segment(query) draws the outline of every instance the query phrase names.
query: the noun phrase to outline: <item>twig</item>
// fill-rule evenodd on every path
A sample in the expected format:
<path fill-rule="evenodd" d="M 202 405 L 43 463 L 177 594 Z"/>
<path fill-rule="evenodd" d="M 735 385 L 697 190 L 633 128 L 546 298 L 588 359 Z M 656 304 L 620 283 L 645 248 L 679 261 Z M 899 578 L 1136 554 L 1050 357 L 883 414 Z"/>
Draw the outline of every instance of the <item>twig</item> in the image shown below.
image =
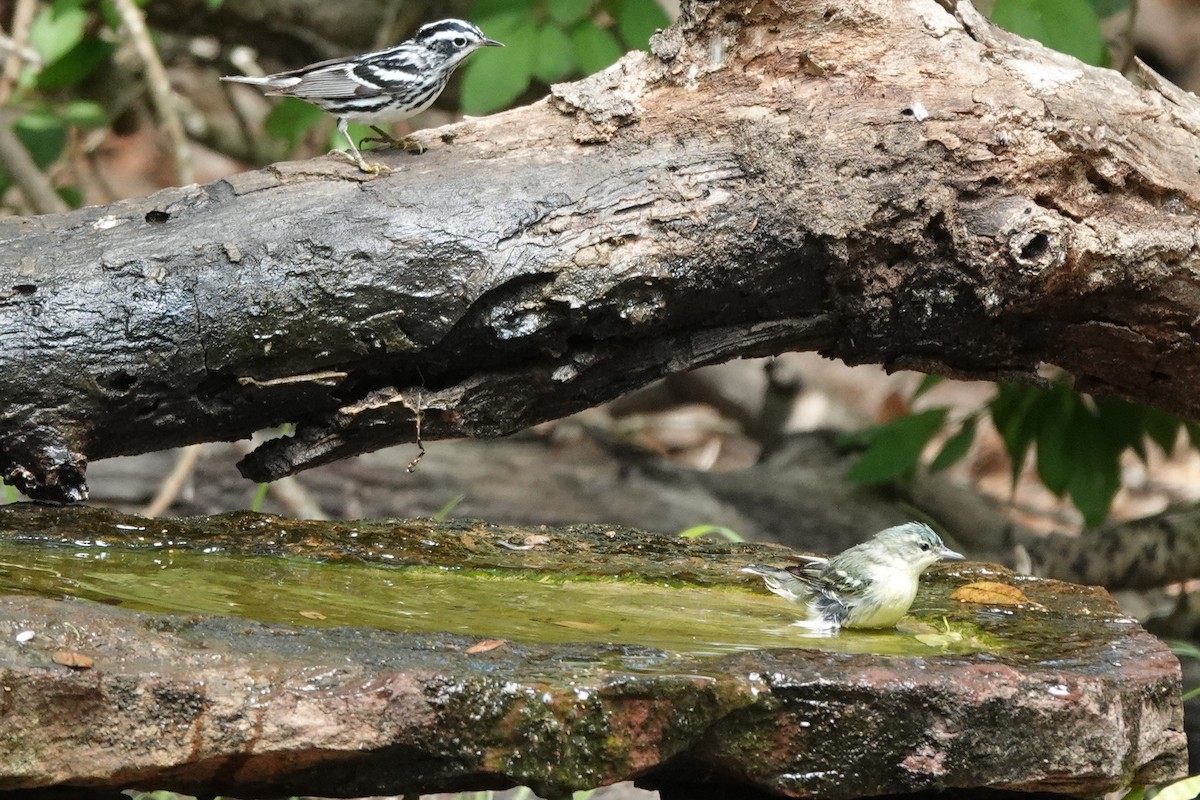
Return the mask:
<path fill-rule="evenodd" d="M 406 472 L 413 473 L 426 453 L 422 437 L 422 427 L 424 416 L 424 411 L 421 405 L 421 391 L 417 389 L 417 393 L 415 404 L 409 403 L 406 398 L 403 402 L 404 406 L 410 409 L 414 412 L 415 433 L 415 442 L 418 448 L 418 453 L 409 463 L 406 468 Z"/>
<path fill-rule="evenodd" d="M 42 64 L 41 58 L 37 51 L 22 42 L 20 42 L 5 34 L 0 31 L 0 52 L 8 53 L 10 58 L 15 57 L 20 61 L 34 65 L 39 68 Z"/>
<path fill-rule="evenodd" d="M 392 0 L 386 3 L 383 12 L 383 18 L 380 22 L 376 35 L 373 49 L 379 50 L 391 45 L 394 34 L 393 30 L 401 8 L 404 4 L 404 0 Z"/>
<path fill-rule="evenodd" d="M 142 12 L 132 0 L 113 0 L 113 5 L 121 18 L 122 26 L 130 38 L 139 58 L 143 63 L 152 100 L 170 144 L 179 184 L 186 185 L 195 182 L 193 163 L 189 144 L 181 119 L 175 97 L 163 64 L 147 30 Z"/>
<path fill-rule="evenodd" d="M 330 519 L 312 493 L 294 476 L 287 476 L 268 484 L 268 491 L 286 510 L 289 516 L 300 519 L 325 520 Z"/>
<path fill-rule="evenodd" d="M 1133 67 L 1136 54 L 1136 48 L 1134 39 L 1136 22 L 1138 11 L 1138 0 L 1130 0 L 1127 20 L 1121 35 L 1124 40 L 1125 51 L 1120 68 L 1121 74 L 1128 74 L 1129 70 Z"/>
<path fill-rule="evenodd" d="M 24 145 L 12 130 L 12 116 L 5 114 L 0 116 L 0 166 L 18 187 L 35 212 L 40 214 L 68 212 L 69 206 L 56 192 L 46 176 L 38 168 L 32 157 Z"/>
<path fill-rule="evenodd" d="M 40 59 L 35 51 L 30 59 L 27 45 L 30 31 L 37 7 L 36 0 L 17 0 L 13 14 L 11 37 L 4 47 L 9 51 L 0 74 L 0 106 L 4 105 L 8 100 L 24 63 L 33 63 L 40 66 Z"/>
<path fill-rule="evenodd" d="M 195 444 L 183 448 L 179 452 L 174 466 L 169 474 L 163 479 L 155 496 L 147 506 L 141 512 L 144 517 L 158 517 L 169 509 L 180 493 L 187 480 L 192 474 L 205 448 L 203 444 Z"/>
<path fill-rule="evenodd" d="M 266 484 L 266 491 L 283 506 L 284 510 L 290 517 L 301 519 L 325 520 L 329 518 L 312 492 L 298 479 L 293 476 L 287 476 Z M 235 443 L 234 447 L 243 454 L 251 452 L 262 439 L 257 433 L 252 443 L 242 441 Z"/>

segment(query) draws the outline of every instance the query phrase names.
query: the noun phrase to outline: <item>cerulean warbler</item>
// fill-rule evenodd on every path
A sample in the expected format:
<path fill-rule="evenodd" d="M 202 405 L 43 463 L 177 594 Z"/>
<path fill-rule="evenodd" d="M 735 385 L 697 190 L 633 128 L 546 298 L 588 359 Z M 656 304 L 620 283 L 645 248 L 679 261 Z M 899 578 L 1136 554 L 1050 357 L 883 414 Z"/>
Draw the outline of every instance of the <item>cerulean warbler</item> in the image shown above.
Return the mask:
<path fill-rule="evenodd" d="M 742 571 L 762 577 L 771 591 L 793 602 L 807 605 L 810 618 L 801 624 L 814 630 L 835 631 L 839 628 L 885 628 L 894 626 L 908 611 L 915 597 L 920 576 L 925 569 L 940 559 L 963 559 L 962 555 L 946 547 L 938 535 L 926 524 L 911 522 L 882 530 L 869 540 L 828 559 L 801 555 L 806 564 L 784 568 L 748 564 Z"/>

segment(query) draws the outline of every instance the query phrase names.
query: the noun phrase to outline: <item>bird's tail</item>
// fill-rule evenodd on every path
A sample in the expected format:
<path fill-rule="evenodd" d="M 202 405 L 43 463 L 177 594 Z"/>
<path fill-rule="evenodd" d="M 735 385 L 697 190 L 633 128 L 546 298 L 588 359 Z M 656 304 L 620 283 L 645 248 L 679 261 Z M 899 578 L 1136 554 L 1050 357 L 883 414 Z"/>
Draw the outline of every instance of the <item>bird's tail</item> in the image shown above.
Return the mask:
<path fill-rule="evenodd" d="M 272 76 L 255 77 L 253 76 L 221 76 L 220 81 L 248 84 L 280 90 L 285 89 L 299 82 L 298 78 L 291 76 L 286 77 Z"/>
<path fill-rule="evenodd" d="M 765 579 L 773 577 L 780 573 L 787 574 L 784 569 L 769 566 L 754 564 L 750 564 L 743 567 L 740 571 L 745 573 L 757 575 Z"/>
<path fill-rule="evenodd" d="M 744 567 L 740 570 L 749 574 L 753 574 L 763 578 L 769 590 L 793 602 L 805 602 L 811 594 L 811 589 L 794 574 L 785 569 L 762 565 L 752 564 Z"/>

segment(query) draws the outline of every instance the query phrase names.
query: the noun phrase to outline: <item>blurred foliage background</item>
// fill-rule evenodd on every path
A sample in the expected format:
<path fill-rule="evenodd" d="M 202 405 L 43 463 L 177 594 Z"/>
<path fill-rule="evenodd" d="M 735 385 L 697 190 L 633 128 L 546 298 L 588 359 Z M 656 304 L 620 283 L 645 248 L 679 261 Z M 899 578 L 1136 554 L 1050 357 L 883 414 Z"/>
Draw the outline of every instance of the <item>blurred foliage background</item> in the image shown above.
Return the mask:
<path fill-rule="evenodd" d="M 175 164 L 158 164 L 163 184 L 213 178 L 236 169 L 236 162 L 263 164 L 286 158 L 310 157 L 339 144 L 330 118 L 318 108 L 293 98 L 265 100 L 240 87 L 228 88 L 215 80 L 221 74 L 265 74 L 332 57 L 380 49 L 408 37 L 419 23 L 449 15 L 467 16 L 508 47 L 474 54 L 435 110 L 413 126 L 425 127 L 450 121 L 449 108 L 480 116 L 544 95 L 550 83 L 581 77 L 609 66 L 630 49 L 647 49 L 650 35 L 669 24 L 668 10 L 653 0 L 491 0 L 421 5 L 387 0 L 347 2 L 339 22 L 357 15 L 372 25 L 325 27 L 330 21 L 311 0 L 254 4 L 232 0 L 181 2 L 123 0 L 15 0 L 0 3 L 0 54 L 5 55 L 0 85 L 3 128 L 17 139 L 0 149 L 0 206 L 6 213 L 45 213 L 145 192 L 145 184 L 127 187 L 96 162 L 124 137 L 148 132 L 146 144 L 172 153 Z M 351 127 L 358 138 L 371 135 L 366 126 Z"/>

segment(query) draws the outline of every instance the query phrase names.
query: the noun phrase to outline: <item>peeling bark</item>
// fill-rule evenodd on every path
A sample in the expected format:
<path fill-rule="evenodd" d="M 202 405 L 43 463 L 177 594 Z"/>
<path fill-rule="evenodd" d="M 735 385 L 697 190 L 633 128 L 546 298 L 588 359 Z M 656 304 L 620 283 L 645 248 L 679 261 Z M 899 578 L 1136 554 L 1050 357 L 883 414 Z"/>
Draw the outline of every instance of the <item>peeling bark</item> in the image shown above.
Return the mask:
<path fill-rule="evenodd" d="M 808 349 L 844 359 L 958 376 L 1035 380 L 1039 363 L 1058 364 L 1086 391 L 1111 393 L 1200 417 L 1198 209 L 1200 205 L 1200 102 L 1149 77 L 1150 89 L 996 30 L 964 2 L 949 12 L 931 0 L 727 2 L 689 4 L 678 26 L 655 37 L 653 55 L 629 54 L 617 65 L 527 107 L 427 133 L 426 155 L 384 154 L 396 174 L 371 180 L 333 159 L 294 163 L 71 214 L 0 221 L 5 263 L 0 269 L 0 471 L 31 496 L 62 501 L 83 495 L 83 460 L 250 435 L 255 430 L 293 421 L 296 435 L 266 443 L 242 463 L 243 474 L 260 481 L 418 437 L 497 436 L 607 400 L 665 374 L 742 356 Z M 46 452 L 64 442 L 76 482 Z"/>

